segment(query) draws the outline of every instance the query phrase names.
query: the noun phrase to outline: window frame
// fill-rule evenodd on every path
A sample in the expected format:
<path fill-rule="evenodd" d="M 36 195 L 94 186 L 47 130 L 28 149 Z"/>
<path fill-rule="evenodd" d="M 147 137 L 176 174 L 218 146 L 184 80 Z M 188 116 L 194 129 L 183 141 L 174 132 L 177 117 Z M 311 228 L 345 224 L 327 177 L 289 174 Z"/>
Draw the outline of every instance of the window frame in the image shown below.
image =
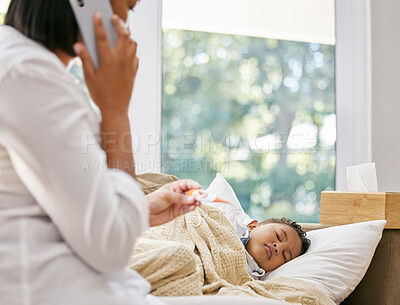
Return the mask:
<path fill-rule="evenodd" d="M 336 89 L 337 140 L 336 145 L 336 190 L 346 190 L 346 166 L 367 162 L 371 162 L 372 155 L 371 138 L 371 33 L 370 2 L 363 0 L 336 0 Z M 138 165 L 137 172 L 161 172 L 162 100 L 162 1 L 156 0 L 148 0 L 141 3 L 137 10 L 133 32 L 133 37 L 138 41 L 139 47 L 138 55 L 141 63 L 141 68 L 137 78 L 130 111 L 130 116 L 132 123 L 132 133 L 136 139 L 135 159 Z"/>

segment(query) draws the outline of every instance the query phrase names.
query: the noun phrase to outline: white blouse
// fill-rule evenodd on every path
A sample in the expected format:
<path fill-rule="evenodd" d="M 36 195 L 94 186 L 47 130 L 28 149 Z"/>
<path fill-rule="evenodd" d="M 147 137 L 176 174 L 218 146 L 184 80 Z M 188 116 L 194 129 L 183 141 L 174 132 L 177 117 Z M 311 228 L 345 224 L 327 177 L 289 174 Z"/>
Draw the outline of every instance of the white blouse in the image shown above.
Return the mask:
<path fill-rule="evenodd" d="M 150 286 L 139 274 L 126 268 L 136 239 L 148 226 L 148 210 L 139 187 L 131 176 L 122 171 L 107 169 L 106 157 L 97 140 L 100 130 L 97 118 L 77 86 L 74 79 L 55 55 L 39 44 L 27 38 L 11 27 L 1 25 L 0 30 L 0 305 L 67 305 L 162 304 L 156 298 L 148 295 Z"/>

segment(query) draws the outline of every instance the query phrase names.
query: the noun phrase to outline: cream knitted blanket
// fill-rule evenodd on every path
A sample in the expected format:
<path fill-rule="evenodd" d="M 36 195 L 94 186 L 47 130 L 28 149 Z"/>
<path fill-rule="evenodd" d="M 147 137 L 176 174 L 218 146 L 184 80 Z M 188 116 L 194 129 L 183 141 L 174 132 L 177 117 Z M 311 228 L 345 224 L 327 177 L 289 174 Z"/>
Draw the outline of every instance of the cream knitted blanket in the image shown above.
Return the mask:
<path fill-rule="evenodd" d="M 282 278 L 266 281 L 254 281 L 247 273 L 245 250 L 236 233 L 226 217 L 217 209 L 203 203 L 201 207 L 162 226 L 152 228 L 144 233 L 143 237 L 138 240 L 134 254 L 131 259 L 130 265 L 152 284 L 152 295 L 163 296 L 205 295 L 211 294 L 226 295 L 246 295 L 276 299 L 292 304 L 317 305 L 334 305 L 333 301 L 311 284 L 304 281 Z"/>

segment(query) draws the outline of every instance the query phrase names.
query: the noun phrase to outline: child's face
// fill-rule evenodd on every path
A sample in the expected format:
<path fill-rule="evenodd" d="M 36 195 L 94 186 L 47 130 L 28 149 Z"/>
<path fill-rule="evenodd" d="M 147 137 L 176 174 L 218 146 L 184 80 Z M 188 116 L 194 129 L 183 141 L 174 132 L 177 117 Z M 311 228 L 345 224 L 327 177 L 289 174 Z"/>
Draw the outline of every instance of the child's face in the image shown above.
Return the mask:
<path fill-rule="evenodd" d="M 271 223 L 263 225 L 259 225 L 257 222 L 249 224 L 248 228 L 250 229 L 250 237 L 245 247 L 251 256 L 255 259 L 259 266 L 267 272 L 275 269 L 294 258 L 299 256 L 301 252 L 301 240 L 296 231 L 291 227 L 285 224 L 275 223 Z"/>

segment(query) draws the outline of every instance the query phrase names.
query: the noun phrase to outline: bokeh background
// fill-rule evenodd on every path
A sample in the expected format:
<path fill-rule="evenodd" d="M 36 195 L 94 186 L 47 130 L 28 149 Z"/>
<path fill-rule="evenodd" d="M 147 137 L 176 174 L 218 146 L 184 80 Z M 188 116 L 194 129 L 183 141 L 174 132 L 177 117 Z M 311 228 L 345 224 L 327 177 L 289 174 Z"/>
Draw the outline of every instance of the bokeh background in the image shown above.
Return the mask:
<path fill-rule="evenodd" d="M 163 74 L 162 161 L 164 172 L 176 175 L 180 178 L 191 178 L 200 182 L 206 188 L 219 171 L 233 187 L 246 212 L 256 219 L 285 216 L 299 222 L 318 222 L 320 194 L 322 190 L 333 190 L 335 186 L 335 152 L 336 130 L 335 103 L 335 47 L 331 45 L 183 30 L 163 29 Z"/>

